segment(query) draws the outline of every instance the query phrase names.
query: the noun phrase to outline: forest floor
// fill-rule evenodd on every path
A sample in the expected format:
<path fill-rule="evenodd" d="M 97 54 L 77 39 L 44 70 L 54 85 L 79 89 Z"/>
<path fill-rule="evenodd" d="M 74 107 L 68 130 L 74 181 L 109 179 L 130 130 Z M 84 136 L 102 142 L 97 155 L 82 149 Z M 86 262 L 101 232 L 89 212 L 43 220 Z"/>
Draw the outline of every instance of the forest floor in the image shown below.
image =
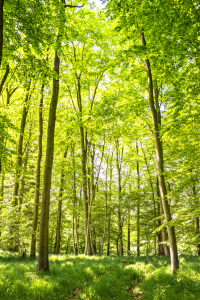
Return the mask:
<path fill-rule="evenodd" d="M 156 256 L 140 257 L 131 256 L 115 257 L 94 256 L 90 257 L 69 255 L 50 255 L 50 273 L 36 272 L 37 260 L 28 257 L 23 261 L 17 253 L 16 255 L 6 252 L 0 251 L 0 300 L 50 300 L 85 299 L 97 300 L 98 299 L 106 300 L 113 299 L 121 300 L 138 299 L 152 300 L 156 299 L 175 300 L 181 300 L 200 299 L 200 257 L 185 256 L 180 258 L 180 268 L 175 276 L 170 274 L 170 262 L 169 258 Z"/>

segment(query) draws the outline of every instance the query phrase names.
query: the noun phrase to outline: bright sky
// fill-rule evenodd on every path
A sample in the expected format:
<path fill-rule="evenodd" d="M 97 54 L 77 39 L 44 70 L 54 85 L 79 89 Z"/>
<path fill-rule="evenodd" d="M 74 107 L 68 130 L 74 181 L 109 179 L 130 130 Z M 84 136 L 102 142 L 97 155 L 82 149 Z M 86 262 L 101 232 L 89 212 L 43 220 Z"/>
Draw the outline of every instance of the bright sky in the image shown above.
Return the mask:
<path fill-rule="evenodd" d="M 97 7 L 102 8 L 103 6 L 102 1 L 98 0 L 93 0 L 93 1 L 96 5 Z"/>

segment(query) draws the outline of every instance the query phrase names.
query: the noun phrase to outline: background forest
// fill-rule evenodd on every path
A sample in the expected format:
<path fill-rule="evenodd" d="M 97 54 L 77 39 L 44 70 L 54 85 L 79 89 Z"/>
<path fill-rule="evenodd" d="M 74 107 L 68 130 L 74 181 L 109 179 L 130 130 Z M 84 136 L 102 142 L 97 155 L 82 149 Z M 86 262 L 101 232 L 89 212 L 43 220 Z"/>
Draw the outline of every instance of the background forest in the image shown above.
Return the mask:
<path fill-rule="evenodd" d="M 37 269 L 48 270 L 48 253 L 100 254 L 135 255 L 140 256 L 156 254 L 171 256 L 172 272 L 178 270 L 178 254 L 200 255 L 199 217 L 200 213 L 199 199 L 200 133 L 200 97 L 200 56 L 199 52 L 200 10 L 199 3 L 192 0 L 158 0 L 154 1 L 118 0 L 105 0 L 101 10 L 88 0 L 63 2 L 65 0 L 18 0 L 0 0 L 0 201 L 0 248 L 14 252 L 27 250 L 33 258 L 39 252 Z"/>

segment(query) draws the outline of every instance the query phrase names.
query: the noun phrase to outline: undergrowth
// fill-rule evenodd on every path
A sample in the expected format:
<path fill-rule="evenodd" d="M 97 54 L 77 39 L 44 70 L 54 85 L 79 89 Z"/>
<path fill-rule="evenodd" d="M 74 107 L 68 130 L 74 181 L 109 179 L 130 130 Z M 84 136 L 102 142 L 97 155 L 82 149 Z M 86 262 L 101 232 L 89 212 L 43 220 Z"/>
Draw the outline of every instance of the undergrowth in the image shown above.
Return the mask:
<path fill-rule="evenodd" d="M 180 269 L 175 276 L 170 274 L 170 263 L 169 258 L 156 256 L 142 257 L 137 258 L 133 256 L 117 257 L 92 256 L 92 257 L 65 255 L 50 255 L 50 273 L 36 272 L 36 267 L 37 261 L 29 258 L 22 261 L 19 256 L 6 252 L 0 251 L 0 300 L 52 300 L 81 299 L 104 300 L 115 299 L 119 300 L 140 299 L 152 300 L 156 299 L 171 300 L 181 300 L 200 299 L 200 259 L 197 257 L 185 257 L 180 259 Z"/>

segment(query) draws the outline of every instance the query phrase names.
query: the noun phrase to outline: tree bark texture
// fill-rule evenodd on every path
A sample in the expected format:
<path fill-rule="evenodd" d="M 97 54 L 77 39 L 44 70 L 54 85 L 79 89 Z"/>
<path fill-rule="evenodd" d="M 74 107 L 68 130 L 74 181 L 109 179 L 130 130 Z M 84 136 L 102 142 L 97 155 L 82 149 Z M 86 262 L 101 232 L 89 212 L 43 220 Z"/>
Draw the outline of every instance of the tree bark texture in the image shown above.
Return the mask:
<path fill-rule="evenodd" d="M 166 222 L 168 223 L 167 227 L 168 231 L 170 248 L 171 266 L 171 272 L 174 273 L 179 269 L 179 264 L 177 248 L 176 238 L 174 226 L 170 226 L 169 222 L 172 220 L 170 209 L 167 199 L 167 193 L 165 183 L 164 171 L 163 154 L 163 150 L 161 140 L 159 134 L 159 128 L 158 123 L 157 112 L 154 104 L 153 87 L 153 83 L 152 76 L 149 59 L 147 57 L 145 60 L 148 79 L 149 101 L 152 118 L 155 144 L 157 160 L 158 176 L 160 195 L 164 212 Z M 140 35 L 143 47 L 146 47 L 146 43 L 144 33 L 141 33 Z"/>
<path fill-rule="evenodd" d="M 56 118 L 56 114 L 59 92 L 59 79 L 53 78 L 53 91 L 50 105 L 49 114 L 48 126 L 47 139 L 47 144 L 45 166 L 44 172 L 43 187 L 41 209 L 40 225 L 39 240 L 39 251 L 37 268 L 38 272 L 40 270 L 49 271 L 48 248 L 48 242 L 49 220 L 50 193 L 51 183 L 51 178 L 53 161 L 54 149 L 54 138 Z M 59 67 L 60 63 L 56 50 L 54 61 L 54 70 L 59 76 Z"/>
<path fill-rule="evenodd" d="M 36 258 L 36 234 L 38 222 L 38 211 L 39 205 L 40 185 L 40 178 L 41 168 L 42 148 L 43 126 L 43 109 L 44 89 L 44 84 L 42 84 L 41 91 L 41 95 L 39 109 L 39 127 L 38 146 L 38 154 L 37 158 L 36 175 L 35 193 L 34 202 L 34 209 L 32 233 L 31 242 L 31 246 L 30 257 Z"/>

